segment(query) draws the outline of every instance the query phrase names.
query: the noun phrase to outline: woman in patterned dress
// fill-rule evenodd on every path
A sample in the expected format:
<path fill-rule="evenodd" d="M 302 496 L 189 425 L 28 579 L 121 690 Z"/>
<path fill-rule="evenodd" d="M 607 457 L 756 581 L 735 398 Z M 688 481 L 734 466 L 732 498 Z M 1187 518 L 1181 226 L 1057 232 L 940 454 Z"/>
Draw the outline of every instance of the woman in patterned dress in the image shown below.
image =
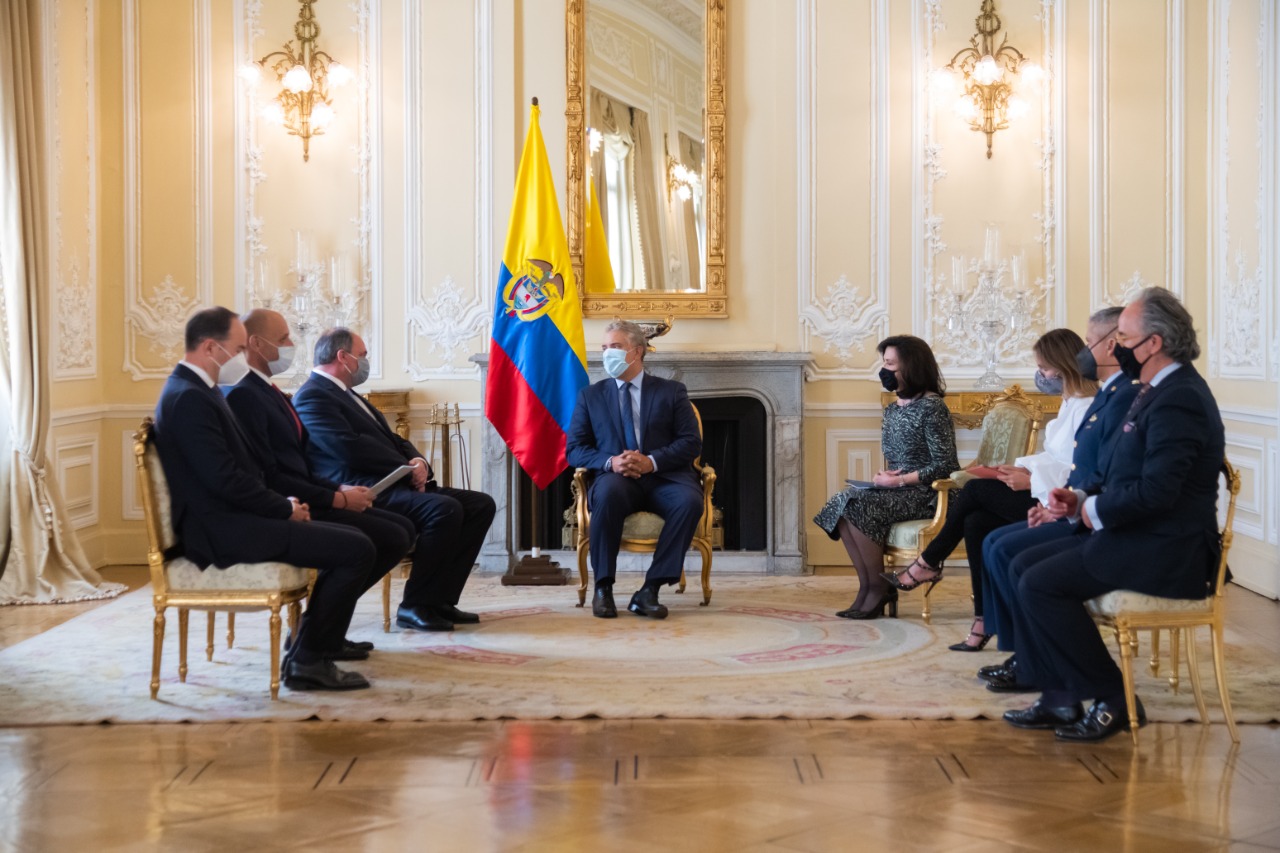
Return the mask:
<path fill-rule="evenodd" d="M 915 336 L 886 337 L 877 347 L 884 363 L 879 375 L 884 388 L 900 398 L 885 409 L 882 424 L 882 450 L 886 466 L 873 477 L 874 488 L 849 487 L 833 496 L 813 520 L 833 539 L 842 540 L 861 582 L 857 596 L 849 608 L 836 615 L 852 619 L 873 619 L 883 615 L 887 606 L 892 617 L 897 615 L 897 593 L 882 576 L 884 549 L 892 524 L 934 515 L 937 497 L 929 486 L 934 480 L 945 478 L 958 468 L 953 422 L 944 401 L 945 387 L 937 362 L 928 344 Z"/>

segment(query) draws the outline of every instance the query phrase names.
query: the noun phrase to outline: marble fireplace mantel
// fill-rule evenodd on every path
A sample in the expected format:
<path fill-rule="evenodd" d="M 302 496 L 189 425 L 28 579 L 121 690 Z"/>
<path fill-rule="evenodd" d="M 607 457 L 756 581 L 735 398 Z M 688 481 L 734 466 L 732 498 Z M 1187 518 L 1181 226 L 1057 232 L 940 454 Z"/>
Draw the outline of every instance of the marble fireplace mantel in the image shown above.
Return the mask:
<path fill-rule="evenodd" d="M 647 371 L 685 383 L 691 399 L 736 396 L 757 398 L 766 411 L 766 446 L 772 451 L 759 461 L 766 467 L 768 536 L 765 551 L 715 552 L 714 570 L 800 575 L 804 570 L 802 509 L 804 505 L 802 429 L 803 370 L 812 360 L 808 353 L 760 351 L 657 351 L 646 356 Z M 519 520 L 517 467 L 504 442 L 486 419 L 482 431 L 481 450 L 484 487 L 497 503 L 497 515 L 478 559 L 483 571 L 505 571 L 520 555 L 515 549 Z M 641 570 L 648 565 L 649 555 L 623 554 L 619 556 L 619 570 Z M 588 353 L 589 380 L 594 383 L 605 377 L 599 352 Z M 481 367 L 482 386 L 487 386 L 488 354 L 476 354 L 470 359 Z M 561 564 L 576 571 L 576 558 L 569 552 L 551 550 Z"/>

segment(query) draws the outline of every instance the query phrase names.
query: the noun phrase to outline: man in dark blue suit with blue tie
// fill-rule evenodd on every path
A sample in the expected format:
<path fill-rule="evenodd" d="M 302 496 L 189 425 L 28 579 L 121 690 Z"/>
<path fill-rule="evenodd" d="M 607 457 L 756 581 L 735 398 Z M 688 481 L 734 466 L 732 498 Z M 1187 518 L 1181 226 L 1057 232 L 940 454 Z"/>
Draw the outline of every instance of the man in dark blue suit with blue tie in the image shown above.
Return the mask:
<path fill-rule="evenodd" d="M 262 464 L 268 486 L 281 493 L 295 496 L 308 505 L 314 520 L 343 524 L 361 531 L 373 542 L 377 553 L 372 569 L 361 583 L 361 592 L 367 591 L 402 560 L 416 537 L 416 529 L 406 517 L 373 507 L 374 497 L 366 486 L 334 483 L 314 474 L 306 455 L 308 434 L 285 394 L 271 382 L 271 377 L 288 370 L 295 350 L 286 318 L 277 311 L 257 307 L 241 317 L 248 337 L 246 356 L 249 370 L 236 385 L 226 387 L 226 399 Z M 334 657 L 339 660 L 359 660 L 367 658 L 373 643 L 345 641 Z"/>
<path fill-rule="evenodd" d="M 335 328 L 322 333 L 315 346 L 315 369 L 293 399 L 294 406 L 310 436 L 307 449 L 313 471 L 332 482 L 372 486 L 401 466 L 410 466 L 412 472 L 377 496 L 375 506 L 409 518 L 418 532 L 412 568 L 396 618 L 399 627 L 425 631 L 453 631 L 454 625 L 479 623 L 479 616 L 456 607 L 497 508 L 493 499 L 482 492 L 437 486 L 429 463 L 411 442 L 394 433 L 383 416 L 352 389 L 369 379 L 368 349 L 362 337 L 349 329 Z"/>
<path fill-rule="evenodd" d="M 703 512 L 703 492 L 693 464 L 701 452 L 702 442 L 696 416 L 683 384 L 644 372 L 644 360 L 647 344 L 642 328 L 628 321 L 614 321 L 605 328 L 603 347 L 605 370 L 610 376 L 580 391 L 566 441 L 566 454 L 569 464 L 596 472 L 587 496 L 591 515 L 590 558 L 595 577 L 594 616 L 613 619 L 617 614 L 612 592 L 624 521 L 633 512 L 648 511 L 663 517 L 664 523 L 644 586 L 633 595 L 628 608 L 636 614 L 659 619 L 667 617 L 667 608 L 658 602 L 659 587 L 679 582 L 684 558 Z"/>
<path fill-rule="evenodd" d="M 1120 589 L 1169 598 L 1202 599 L 1211 593 L 1220 547 L 1217 523 L 1218 475 L 1224 460 L 1224 428 L 1213 394 L 1191 363 L 1200 353 L 1191 316 L 1173 294 L 1162 288 L 1148 288 L 1122 311 L 1113 351 L 1123 371 L 1143 384 L 1113 437 L 1104 444 L 1100 460 L 1101 481 L 1086 490 L 1054 489 L 1047 509 L 1080 521 L 1077 533 L 1067 540 L 1039 546 L 1023 554 L 1029 563 L 1019 582 L 1016 616 L 1018 670 L 1043 691 L 1039 699 L 1026 709 L 1006 712 L 1005 721 L 1022 728 L 1053 728 L 1059 740 L 1098 741 L 1130 727 L 1122 676 L 1085 605 L 1089 599 Z M 1140 702 L 1133 713 L 1140 725 L 1146 718 Z M 1081 702 L 1092 697 L 1093 705 L 1082 714 Z"/>
<path fill-rule="evenodd" d="M 369 682 L 357 673 L 338 670 L 332 662 L 341 649 L 355 603 L 374 564 L 375 548 L 367 536 L 350 527 L 311 520 L 307 503 L 296 495 L 274 491 L 265 481 L 263 466 L 215 383 L 238 381 L 248 369 L 245 359 L 247 335 L 238 317 L 227 308 L 215 307 L 196 312 L 186 324 L 186 354 L 166 382 L 156 408 L 155 441 L 170 492 L 173 524 L 181 553 L 205 571 L 242 563 L 281 562 L 318 570 L 319 575 L 309 601 L 307 616 L 292 646 L 282 676 L 287 688 L 313 690 L 349 690 L 369 687 Z"/>
<path fill-rule="evenodd" d="M 1076 432 L 1072 468 L 1067 483 L 1067 487 L 1087 489 L 1100 480 L 1099 463 L 1102 444 L 1117 429 L 1141 384 L 1121 372 L 1113 354 L 1121 307 L 1107 307 L 1090 316 L 1086 334 L 1086 347 L 1077 356 L 1078 365 L 1086 378 L 1100 380 L 1102 384 Z M 999 528 L 987 536 L 983 543 L 983 563 L 987 576 L 984 591 L 985 630 L 997 635 L 998 649 L 1011 652 L 1016 648 L 1016 625 L 1010 610 L 1017 605 L 1016 593 L 1020 570 L 1026 566 L 1025 562 L 1014 563 L 1014 558 L 1033 547 L 1072 536 L 1076 526 L 1071 520 L 1050 518 L 1045 507 L 1037 506 L 1030 511 L 1028 520 Z M 1016 658 L 1012 657 L 1000 665 L 984 667 L 977 672 L 994 692 L 1018 692 L 1035 689 L 1017 679 Z"/>

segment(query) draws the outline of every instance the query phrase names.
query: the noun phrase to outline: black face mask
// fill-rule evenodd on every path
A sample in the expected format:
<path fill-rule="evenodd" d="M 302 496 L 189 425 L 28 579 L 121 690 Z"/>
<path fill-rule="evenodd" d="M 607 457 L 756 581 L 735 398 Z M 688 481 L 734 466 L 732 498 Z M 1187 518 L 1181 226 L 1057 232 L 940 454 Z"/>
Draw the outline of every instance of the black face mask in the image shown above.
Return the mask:
<path fill-rule="evenodd" d="M 1079 371 L 1084 379 L 1094 381 L 1098 381 L 1097 369 L 1098 365 L 1091 349 L 1087 346 L 1076 354 L 1076 363 Z"/>
<path fill-rule="evenodd" d="M 1148 335 L 1132 347 L 1126 347 L 1117 343 L 1113 349 L 1113 353 L 1121 370 L 1132 379 L 1140 379 L 1141 370 L 1145 362 L 1139 362 L 1134 354 L 1134 349 L 1147 341 L 1152 336 Z"/>
<path fill-rule="evenodd" d="M 894 372 L 885 368 L 881 368 L 879 372 L 879 378 L 883 387 L 886 391 L 893 392 L 897 391 L 899 386 L 898 379 Z"/>

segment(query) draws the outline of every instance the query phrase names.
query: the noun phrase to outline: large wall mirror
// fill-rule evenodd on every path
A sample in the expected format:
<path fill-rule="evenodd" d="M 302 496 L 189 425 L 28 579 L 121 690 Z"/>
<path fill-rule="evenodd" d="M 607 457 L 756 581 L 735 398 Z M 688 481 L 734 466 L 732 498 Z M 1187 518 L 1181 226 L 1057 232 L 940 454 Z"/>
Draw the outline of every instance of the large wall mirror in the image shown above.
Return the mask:
<path fill-rule="evenodd" d="M 569 248 L 586 315 L 644 314 L 707 317 L 728 317 L 724 268 L 725 0 L 566 0 Z"/>

